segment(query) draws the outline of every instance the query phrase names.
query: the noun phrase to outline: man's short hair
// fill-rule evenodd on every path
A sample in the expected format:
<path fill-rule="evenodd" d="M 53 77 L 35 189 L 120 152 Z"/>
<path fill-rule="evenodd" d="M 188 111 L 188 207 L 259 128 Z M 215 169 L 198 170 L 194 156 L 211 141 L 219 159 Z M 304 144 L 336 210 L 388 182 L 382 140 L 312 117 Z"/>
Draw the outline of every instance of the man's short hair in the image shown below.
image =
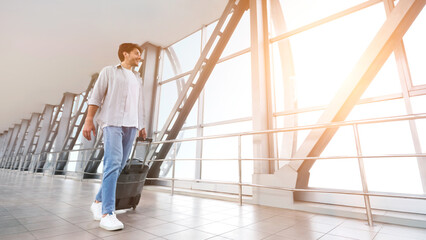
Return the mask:
<path fill-rule="evenodd" d="M 140 46 L 136 44 L 132 43 L 123 43 L 119 46 L 118 55 L 118 56 L 121 62 L 124 61 L 124 52 L 130 53 L 132 50 L 137 49 L 141 52 L 142 52 L 142 50 Z"/>

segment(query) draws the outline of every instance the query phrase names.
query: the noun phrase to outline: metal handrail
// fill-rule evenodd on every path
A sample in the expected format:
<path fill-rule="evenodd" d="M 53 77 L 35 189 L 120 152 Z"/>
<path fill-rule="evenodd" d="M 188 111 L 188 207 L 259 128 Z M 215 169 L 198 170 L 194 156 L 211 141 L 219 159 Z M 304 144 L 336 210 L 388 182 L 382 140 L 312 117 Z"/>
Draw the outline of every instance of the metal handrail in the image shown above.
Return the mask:
<path fill-rule="evenodd" d="M 217 181 L 210 180 L 194 179 L 190 179 L 168 178 L 147 178 L 147 180 L 171 181 L 179 181 L 188 182 L 220 184 L 227 185 L 240 185 L 250 187 L 258 187 L 272 189 L 289 191 L 294 192 L 308 192 L 327 193 L 340 194 L 355 195 L 364 196 L 385 197 L 389 197 L 409 199 L 413 199 L 426 200 L 426 195 L 422 196 L 423 195 L 412 195 L 381 193 L 364 193 L 360 191 L 331 190 L 327 189 L 310 189 L 290 188 L 271 186 L 258 184 L 244 183 L 239 184 L 235 182 Z"/>
<path fill-rule="evenodd" d="M 354 124 L 361 125 L 368 124 L 389 122 L 422 119 L 426 119 L 426 112 L 421 114 L 417 114 L 394 116 L 390 117 L 376 118 L 367 119 L 363 120 L 343 121 L 336 122 L 330 123 L 324 123 L 308 125 L 296 127 L 281 128 L 270 130 L 264 130 L 250 131 L 228 134 L 214 135 L 201 137 L 197 137 L 181 139 L 168 140 L 160 141 L 153 141 L 152 144 L 157 144 L 172 143 L 192 141 L 203 140 L 207 140 L 221 138 L 226 138 L 242 136 L 251 135 L 256 135 L 273 133 L 286 132 L 290 132 L 304 130 L 309 130 L 325 128 L 331 128 L 338 127 L 356 125 Z"/>
<path fill-rule="evenodd" d="M 188 141 L 195 141 L 221 138 L 238 137 L 238 160 L 238 167 L 239 179 L 238 183 L 232 183 L 232 185 L 239 185 L 239 202 L 242 206 L 242 186 L 270 188 L 295 192 L 313 192 L 332 193 L 358 195 L 364 196 L 365 206 L 368 224 L 373 227 L 373 222 L 372 211 L 369 196 L 395 197 L 399 197 L 411 199 L 419 199 L 426 200 L 426 197 L 389 194 L 377 194 L 368 192 L 367 182 L 365 176 L 365 172 L 363 159 L 365 158 L 362 154 L 360 147 L 360 141 L 358 131 L 358 125 L 399 121 L 422 119 L 426 118 L 426 114 L 410 114 L 412 115 L 407 115 L 370 119 L 319 124 L 310 125 L 299 127 L 282 128 L 280 129 L 255 131 L 220 135 L 202 137 L 198 137 L 186 139 L 180 139 L 161 141 L 154 141 L 153 144 L 176 143 Z M 355 140 L 357 148 L 357 156 L 352 158 L 357 158 L 358 160 L 362 184 L 364 192 L 338 191 L 307 189 L 285 188 L 254 184 L 248 184 L 242 183 L 241 173 L 242 175 L 241 164 L 242 160 L 241 153 L 241 136 L 276 133 L 303 130 L 310 130 L 324 128 L 337 128 L 343 126 L 352 126 L 354 131 Z M 174 178 L 174 173 L 176 157 L 170 161 L 173 161 L 173 175 L 171 179 L 163 178 L 147 178 L 150 180 L 157 180 L 172 181 L 172 195 L 174 192 L 175 181 L 189 181 Z M 401 154 L 399 155 L 390 155 L 393 157 L 422 157 L 426 154 Z M 318 157 L 306 157 L 297 159 L 295 158 L 287 159 L 291 161 L 298 160 L 316 160 L 321 158 Z M 275 158 L 257 158 L 249 160 L 278 160 Z M 197 182 L 197 180 L 188 180 L 193 182 Z M 371 158 L 378 156 L 368 156 Z M 382 157 L 388 157 L 386 154 Z M 330 159 L 322 157 L 321 159 Z"/>

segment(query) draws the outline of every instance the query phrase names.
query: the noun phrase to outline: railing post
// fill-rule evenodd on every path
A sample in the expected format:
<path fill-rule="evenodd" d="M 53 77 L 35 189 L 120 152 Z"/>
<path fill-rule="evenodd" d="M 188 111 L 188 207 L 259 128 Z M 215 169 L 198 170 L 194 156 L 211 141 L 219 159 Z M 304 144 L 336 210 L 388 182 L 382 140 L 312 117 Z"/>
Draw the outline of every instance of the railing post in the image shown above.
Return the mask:
<path fill-rule="evenodd" d="M 55 157 L 51 160 L 52 162 L 52 166 L 51 177 L 53 177 L 55 175 L 56 165 L 58 159 L 57 157 L 58 155 L 54 153 L 53 152 L 53 157 Z"/>
<path fill-rule="evenodd" d="M 33 173 L 36 174 L 38 170 L 38 165 L 41 157 L 41 153 L 39 153 L 36 161 L 34 166 Z"/>
<path fill-rule="evenodd" d="M 16 156 L 12 156 L 14 157 L 11 157 L 11 165 L 9 169 L 11 170 L 15 170 L 13 169 L 14 167 L 14 165 L 16 161 Z"/>
<path fill-rule="evenodd" d="M 241 207 L 242 205 L 242 166 L 241 143 L 241 135 L 238 135 L 238 161 L 239 179 L 239 203 Z"/>
<path fill-rule="evenodd" d="M 176 141 L 174 144 L 174 151 L 173 158 L 172 162 L 173 160 L 172 175 L 172 188 L 171 195 L 174 195 L 175 179 L 174 181 L 175 177 L 175 173 L 176 163 L 177 149 L 177 145 L 178 145 Z"/>
<path fill-rule="evenodd" d="M 25 163 L 26 155 L 25 153 L 25 155 L 22 153 L 19 164 L 17 168 L 18 172 L 22 172 L 24 168 L 23 168 Z"/>
<path fill-rule="evenodd" d="M 365 171 L 365 168 L 362 156 L 362 154 L 360 142 L 358 130 L 358 125 L 354 123 L 353 127 L 356 145 L 358 160 L 360 173 L 362 184 L 364 196 L 364 200 L 366 209 L 367 218 L 369 226 L 373 226 L 372 212 L 371 207 L 369 196 L 365 194 L 368 194 L 368 189 Z"/>
<path fill-rule="evenodd" d="M 23 163 L 27 164 L 25 163 L 29 161 L 28 167 L 26 171 L 28 175 L 29 172 L 30 174 L 30 170 L 33 156 L 32 153 L 27 153 L 26 158 L 25 156 L 26 161 Z M 25 165 L 24 165 L 22 169 L 24 172 L 25 167 L 24 169 Z"/>

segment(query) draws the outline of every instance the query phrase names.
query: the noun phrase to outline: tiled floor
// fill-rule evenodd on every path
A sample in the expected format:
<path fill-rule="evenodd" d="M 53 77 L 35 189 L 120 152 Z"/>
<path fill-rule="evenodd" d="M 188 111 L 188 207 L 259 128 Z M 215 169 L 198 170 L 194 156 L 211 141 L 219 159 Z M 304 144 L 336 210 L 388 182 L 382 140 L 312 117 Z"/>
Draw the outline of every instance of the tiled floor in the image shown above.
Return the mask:
<path fill-rule="evenodd" d="M 100 183 L 92 183 L 60 178 L 54 178 L 0 170 L 0 239 L 41 239 L 80 240 L 91 239 L 122 240 L 165 239 L 193 240 L 206 239 L 218 240 L 235 239 L 241 239 L 245 240 L 258 239 L 272 240 L 279 239 L 297 239 L 308 240 L 312 239 L 331 240 L 358 239 L 390 240 L 399 239 L 409 240 L 420 239 L 426 239 L 426 229 L 413 228 L 384 224 L 378 224 L 371 228 L 367 226 L 365 221 L 359 221 L 355 220 L 274 208 L 257 206 L 246 204 L 240 207 L 237 203 L 178 195 L 172 196 L 170 194 L 152 191 L 144 191 L 141 202 L 135 211 L 131 210 L 117 216 L 126 225 L 124 230 L 111 232 L 98 228 L 98 222 L 92 220 L 89 208 Z"/>

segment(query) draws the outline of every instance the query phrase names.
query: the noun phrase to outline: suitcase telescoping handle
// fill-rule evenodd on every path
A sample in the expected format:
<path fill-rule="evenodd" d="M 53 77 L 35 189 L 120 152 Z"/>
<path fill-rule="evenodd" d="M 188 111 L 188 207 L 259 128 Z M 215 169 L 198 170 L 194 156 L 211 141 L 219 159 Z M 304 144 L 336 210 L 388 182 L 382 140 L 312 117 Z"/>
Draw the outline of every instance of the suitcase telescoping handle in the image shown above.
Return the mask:
<path fill-rule="evenodd" d="M 145 140 L 141 137 L 137 137 L 135 141 L 135 144 L 133 150 L 131 154 L 130 160 L 128 162 L 126 167 L 129 168 L 130 168 L 131 162 L 133 160 L 137 145 L 137 144 L 139 141 L 143 142 L 147 142 L 148 144 L 147 151 L 145 153 L 144 159 L 142 164 L 142 168 L 145 165 L 146 159 L 148 155 L 152 141 L 152 138 L 146 138 Z"/>

